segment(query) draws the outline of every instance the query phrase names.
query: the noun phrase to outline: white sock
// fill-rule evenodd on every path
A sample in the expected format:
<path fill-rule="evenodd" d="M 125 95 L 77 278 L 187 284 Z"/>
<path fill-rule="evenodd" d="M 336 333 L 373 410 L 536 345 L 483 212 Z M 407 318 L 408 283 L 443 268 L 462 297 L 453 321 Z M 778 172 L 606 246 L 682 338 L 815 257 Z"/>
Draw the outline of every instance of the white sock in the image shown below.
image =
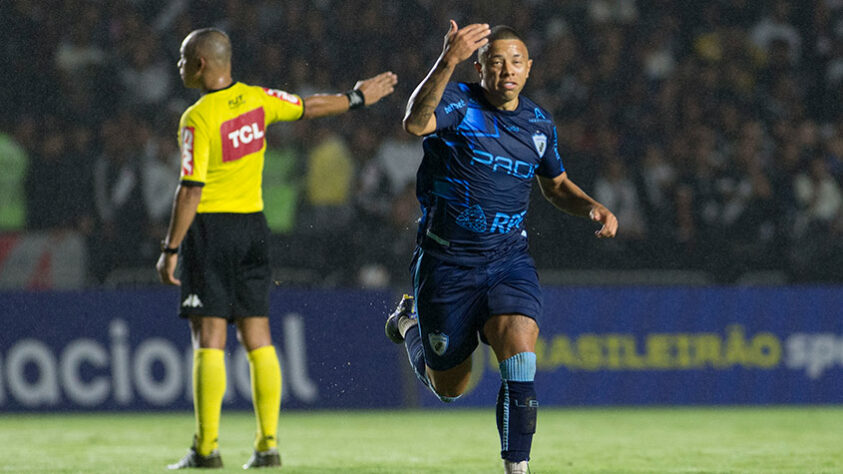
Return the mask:
<path fill-rule="evenodd" d="M 418 320 L 415 318 L 410 318 L 403 315 L 398 317 L 398 322 L 399 332 L 403 338 L 407 330 L 414 326 L 418 324 Z"/>
<path fill-rule="evenodd" d="M 504 460 L 505 474 L 528 474 L 528 461 L 514 462 Z"/>

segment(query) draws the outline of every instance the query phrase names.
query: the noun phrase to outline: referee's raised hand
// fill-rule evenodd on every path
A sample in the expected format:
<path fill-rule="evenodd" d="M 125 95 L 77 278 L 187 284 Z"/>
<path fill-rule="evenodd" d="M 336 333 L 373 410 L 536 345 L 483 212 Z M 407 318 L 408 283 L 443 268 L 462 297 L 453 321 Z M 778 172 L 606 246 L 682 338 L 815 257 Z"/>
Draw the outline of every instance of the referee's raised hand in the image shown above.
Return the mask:
<path fill-rule="evenodd" d="M 397 83 L 397 75 L 392 72 L 387 71 L 365 80 L 356 82 L 354 89 L 358 90 L 364 95 L 364 105 L 368 106 L 377 102 L 394 91 L 394 88 Z"/>
<path fill-rule="evenodd" d="M 490 28 L 488 24 L 471 24 L 460 29 L 454 20 L 450 20 L 450 30 L 445 34 L 444 45 L 442 55 L 442 60 L 449 65 L 453 66 L 469 58 L 477 50 L 488 43 L 488 37 L 491 32 Z"/>

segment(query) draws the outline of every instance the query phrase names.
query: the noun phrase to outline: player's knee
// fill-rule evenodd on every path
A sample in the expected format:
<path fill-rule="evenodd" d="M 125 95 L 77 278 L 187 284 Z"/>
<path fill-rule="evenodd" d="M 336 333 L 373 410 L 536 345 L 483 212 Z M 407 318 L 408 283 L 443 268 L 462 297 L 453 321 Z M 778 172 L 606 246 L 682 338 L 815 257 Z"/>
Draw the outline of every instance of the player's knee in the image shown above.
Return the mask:
<path fill-rule="evenodd" d="M 458 399 L 463 395 L 465 388 L 459 385 L 455 386 L 450 386 L 443 384 L 439 384 L 433 383 L 431 387 L 434 394 L 444 403 L 450 403 Z"/>
<path fill-rule="evenodd" d="M 444 403 L 451 403 L 459 399 L 462 395 L 463 394 L 461 394 L 454 396 L 447 396 L 436 393 L 437 398 Z"/>
<path fill-rule="evenodd" d="M 464 391 L 463 387 L 453 386 L 444 386 L 441 384 L 436 384 L 434 383 L 432 388 L 436 396 L 442 401 L 446 403 L 449 403 L 457 399 L 463 395 Z"/>

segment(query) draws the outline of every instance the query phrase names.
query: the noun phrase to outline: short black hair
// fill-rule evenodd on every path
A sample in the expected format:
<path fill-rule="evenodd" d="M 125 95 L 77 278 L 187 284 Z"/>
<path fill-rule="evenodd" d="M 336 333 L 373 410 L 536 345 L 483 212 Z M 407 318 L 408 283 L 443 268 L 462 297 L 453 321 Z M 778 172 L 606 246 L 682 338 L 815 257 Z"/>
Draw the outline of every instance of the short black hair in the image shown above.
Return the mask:
<path fill-rule="evenodd" d="M 497 25 L 492 28 L 487 40 L 489 40 L 487 44 L 478 49 L 477 54 L 477 61 L 481 62 L 482 57 L 485 55 L 493 41 L 500 40 L 517 39 L 526 45 L 526 42 L 520 34 L 512 27 L 505 25 Z"/>

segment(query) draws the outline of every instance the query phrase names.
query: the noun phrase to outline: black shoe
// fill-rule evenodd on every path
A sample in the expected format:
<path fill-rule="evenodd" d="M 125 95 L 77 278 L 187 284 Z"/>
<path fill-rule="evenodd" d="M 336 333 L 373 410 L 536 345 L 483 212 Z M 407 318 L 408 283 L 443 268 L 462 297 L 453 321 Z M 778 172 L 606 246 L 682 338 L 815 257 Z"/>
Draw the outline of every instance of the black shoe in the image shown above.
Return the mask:
<path fill-rule="evenodd" d="M 385 326 L 385 333 L 390 340 L 396 344 L 400 344 L 403 343 L 404 339 L 400 332 L 399 321 L 401 317 L 415 319 L 416 317 L 414 311 L 414 297 L 405 294 L 395 311 L 388 317 Z"/>
<path fill-rule="evenodd" d="M 178 462 L 167 466 L 171 470 L 191 468 L 221 468 L 223 465 L 219 451 L 215 449 L 209 455 L 205 456 L 198 454 L 194 447 L 191 447 L 186 455 Z"/>
<path fill-rule="evenodd" d="M 247 463 L 243 465 L 243 469 L 261 468 L 268 467 L 281 467 L 281 459 L 277 448 L 272 448 L 265 451 L 255 451 L 250 458 Z"/>

